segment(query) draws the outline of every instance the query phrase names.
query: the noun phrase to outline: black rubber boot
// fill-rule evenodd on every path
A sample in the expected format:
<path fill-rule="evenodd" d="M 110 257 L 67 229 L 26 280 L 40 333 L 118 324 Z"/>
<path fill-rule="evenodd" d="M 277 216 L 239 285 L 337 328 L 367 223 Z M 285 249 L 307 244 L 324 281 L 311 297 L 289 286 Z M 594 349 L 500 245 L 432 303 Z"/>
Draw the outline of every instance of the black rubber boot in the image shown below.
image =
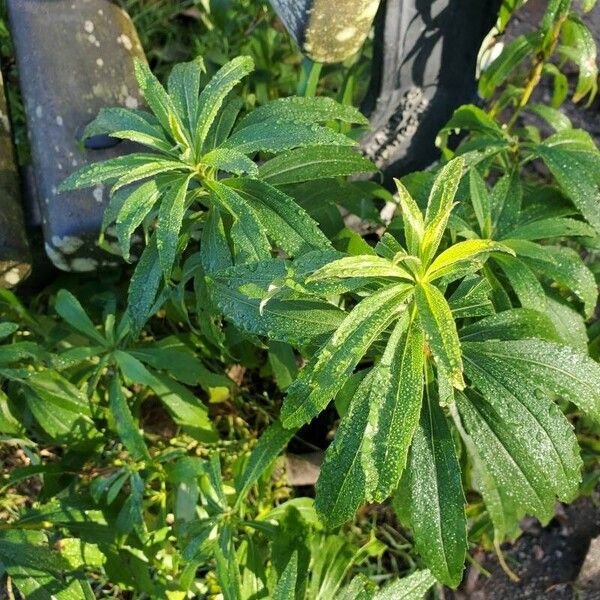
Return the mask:
<path fill-rule="evenodd" d="M 361 141 L 364 152 L 384 171 L 386 182 L 390 183 L 391 178 L 426 167 L 438 157 L 434 138 L 457 107 L 476 98 L 476 60 L 483 39 L 494 25 L 501 0 L 383 0 L 375 21 L 375 45 L 372 78 L 369 91 L 361 109 L 370 117 L 371 130 Z"/>

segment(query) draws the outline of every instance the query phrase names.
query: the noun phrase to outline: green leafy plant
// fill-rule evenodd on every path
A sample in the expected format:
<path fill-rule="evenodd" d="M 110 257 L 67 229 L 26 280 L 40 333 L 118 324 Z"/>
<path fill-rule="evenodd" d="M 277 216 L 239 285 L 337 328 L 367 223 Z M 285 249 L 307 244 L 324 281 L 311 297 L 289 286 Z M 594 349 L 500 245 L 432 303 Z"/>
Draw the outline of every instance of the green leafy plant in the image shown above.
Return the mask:
<path fill-rule="evenodd" d="M 327 451 L 317 486 L 316 507 L 325 523 L 336 527 L 349 520 L 364 501 L 380 502 L 396 493 L 399 513 L 412 527 L 418 549 L 437 578 L 451 586 L 460 583 L 467 544 L 464 499 L 457 449 L 446 417 L 452 417 L 483 483 L 480 491 L 488 505 L 498 541 L 513 533 L 519 517 L 528 512 L 547 520 L 553 514 L 555 498 L 571 501 L 577 493 L 581 467 L 575 434 L 552 400 L 555 394 L 571 401 L 597 419 L 600 414 L 600 367 L 585 354 L 563 344 L 550 317 L 532 309 L 510 309 L 494 314 L 488 280 L 477 275 L 487 259 L 516 256 L 510 246 L 484 239 L 464 240 L 437 252 L 446 232 L 464 163 L 462 157 L 446 164 L 433 183 L 425 216 L 403 186 L 398 184 L 406 247 L 387 233 L 372 254 L 342 257 L 309 273 L 302 288 L 296 283 L 291 289 L 297 304 L 315 296 L 324 302 L 333 294 L 349 294 L 353 307 L 288 388 L 281 415 L 282 425 L 292 431 L 315 418 L 335 396 L 343 414 L 335 439 Z M 277 280 L 256 279 L 254 270 L 233 269 L 219 277 L 240 287 L 261 285 L 264 292 L 278 287 Z M 262 333 L 258 326 L 247 325 L 247 307 L 229 301 L 220 303 L 229 318 L 255 333 Z M 290 318 L 278 332 L 274 322 L 274 337 L 297 344 L 300 338 L 290 336 Z M 365 361 L 375 364 L 353 373 Z M 265 312 L 277 296 L 266 300 Z M 518 477 L 512 464 L 519 465 Z"/>
<path fill-rule="evenodd" d="M 156 153 L 135 153 L 85 167 L 67 179 L 61 189 L 71 189 L 112 182 L 111 202 L 105 213 L 104 226 L 116 221 L 116 232 L 124 258 L 130 258 L 130 238 L 143 222 L 156 221 L 132 282 L 130 296 L 132 325 L 138 330 L 153 311 L 156 294 L 162 279 L 170 277 L 176 257 L 185 248 L 187 237 L 182 231 L 185 219 L 192 225 L 201 218 L 205 219 L 203 234 L 207 245 L 219 244 L 225 254 L 231 243 L 234 261 L 255 261 L 270 257 L 271 242 L 290 256 L 331 245 L 314 220 L 291 198 L 274 186 L 374 170 L 372 164 L 350 148 L 356 143 L 345 135 L 319 124 L 325 122 L 366 123 L 364 117 L 355 108 L 339 105 L 329 98 L 291 98 L 274 101 L 249 113 L 236 124 L 242 103 L 229 93 L 254 67 L 250 57 L 238 57 L 222 68 L 200 92 L 203 64 L 201 59 L 175 67 L 170 75 L 167 93 L 143 62 L 136 62 L 136 73 L 141 90 L 153 114 L 119 108 L 102 110 L 96 120 L 89 125 L 85 135 L 103 133 L 144 144 Z M 259 166 L 250 157 L 260 152 L 273 157 Z M 205 265 L 216 258 L 205 257 Z"/>
<path fill-rule="evenodd" d="M 595 97 L 597 75 L 593 39 L 570 0 L 551 0 L 538 29 L 511 42 L 482 72 L 479 85 L 486 107 L 462 106 L 438 135 L 443 160 L 428 170 L 400 178 L 395 196 L 372 181 L 348 181 L 346 177 L 375 171 L 353 146 L 367 120 L 347 102 L 355 86 L 349 74 L 339 92 L 346 104 L 315 96 L 320 65 L 305 65 L 305 97 L 278 99 L 289 63 L 274 71 L 276 33 L 267 25 L 245 42 L 238 22 L 230 45 L 251 50 L 259 67 L 248 86 L 253 60 L 245 55 L 226 63 L 225 53 L 208 52 L 209 78 L 201 59 L 174 66 L 165 90 L 143 62 L 135 67 L 148 110 L 103 109 L 86 134 L 106 134 L 147 146 L 148 150 L 86 167 L 65 181 L 63 189 L 109 184 L 112 192 L 100 242 L 107 250 L 137 262 L 129 285 L 95 281 L 77 292 L 50 289 L 31 301 L 31 312 L 10 293 L 0 290 L 0 436 L 10 453 L 2 488 L 11 492 L 0 503 L 0 568 L 21 593 L 70 598 L 137 596 L 178 600 L 188 597 L 332 599 L 422 598 L 435 581 L 457 588 L 471 546 L 495 547 L 504 566 L 499 543 L 519 535 L 519 521 L 525 513 L 549 522 L 557 500 L 568 502 L 597 483 L 600 418 L 600 329 L 597 322 L 600 154 L 590 134 L 575 128 L 559 108 L 568 96 L 567 62 L 580 69 L 572 84 L 574 102 Z M 310 433 L 325 424 L 322 461 L 314 498 L 297 496 L 286 483 L 283 453 L 300 445 L 316 450 Z M 232 4 L 203 3 L 198 14 L 225 31 Z M 495 33 L 499 36 L 522 1 L 503 2 Z M 537 101 L 538 84 L 552 83 L 551 105 Z M 390 223 L 379 215 L 384 201 L 397 206 Z M 212 49 L 219 45 L 211 36 L 198 43 Z M 402 540 L 397 548 L 385 533 L 391 530 Z"/>

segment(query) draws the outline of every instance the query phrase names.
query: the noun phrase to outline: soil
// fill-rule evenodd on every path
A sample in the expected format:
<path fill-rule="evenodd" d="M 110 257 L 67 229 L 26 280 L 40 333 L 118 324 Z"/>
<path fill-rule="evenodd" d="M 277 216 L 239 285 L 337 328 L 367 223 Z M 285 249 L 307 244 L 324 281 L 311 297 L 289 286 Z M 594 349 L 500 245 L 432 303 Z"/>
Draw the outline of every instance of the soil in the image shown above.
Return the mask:
<path fill-rule="evenodd" d="M 525 519 L 521 525 L 525 532 L 514 545 L 506 544 L 501 547 L 506 561 L 514 573 L 519 576 L 519 582 L 512 581 L 502 568 L 495 554 L 482 552 L 474 558 L 491 574 L 488 578 L 473 566 L 468 567 L 462 586 L 455 592 L 447 592 L 446 597 L 455 600 L 519 600 L 523 599 L 568 600 L 600 600 L 600 580 L 586 582 L 585 588 L 577 580 L 592 539 L 600 534 L 600 495 L 597 491 L 592 496 L 580 498 L 570 506 L 559 505 L 556 516 L 547 527 L 543 527 L 534 519 Z"/>

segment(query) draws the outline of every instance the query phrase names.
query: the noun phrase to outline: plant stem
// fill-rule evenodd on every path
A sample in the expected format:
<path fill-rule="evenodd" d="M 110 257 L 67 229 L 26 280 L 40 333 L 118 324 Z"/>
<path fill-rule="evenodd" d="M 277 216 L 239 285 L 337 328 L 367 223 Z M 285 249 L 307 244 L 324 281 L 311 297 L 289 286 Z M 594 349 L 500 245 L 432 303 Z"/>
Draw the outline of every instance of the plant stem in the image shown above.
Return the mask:
<path fill-rule="evenodd" d="M 540 82 L 544 65 L 554 52 L 558 43 L 563 23 L 566 19 L 566 15 L 562 15 L 554 25 L 550 44 L 546 45 L 545 49 L 541 49 L 536 56 L 532 69 L 516 109 L 506 126 L 509 133 L 516 123 L 522 111 L 528 103 L 535 89 Z"/>

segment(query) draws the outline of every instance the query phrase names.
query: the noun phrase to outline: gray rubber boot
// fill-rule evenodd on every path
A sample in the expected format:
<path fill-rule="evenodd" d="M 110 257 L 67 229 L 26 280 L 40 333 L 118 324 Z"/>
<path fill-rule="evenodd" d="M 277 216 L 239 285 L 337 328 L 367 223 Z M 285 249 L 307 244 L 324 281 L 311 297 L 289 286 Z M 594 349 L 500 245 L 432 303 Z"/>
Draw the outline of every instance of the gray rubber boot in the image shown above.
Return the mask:
<path fill-rule="evenodd" d="M 18 284 L 29 275 L 31 267 L 31 259 L 27 242 L 23 212 L 21 202 L 19 179 L 11 135 L 8 111 L 4 90 L 2 75 L 0 70 L 0 288 L 10 288 Z"/>
<path fill-rule="evenodd" d="M 35 182 L 47 254 L 59 269 L 78 272 L 93 271 L 99 267 L 116 265 L 119 259 L 96 246 L 104 210 L 108 201 L 108 191 L 101 186 L 93 190 L 58 193 L 59 184 L 70 174 L 88 163 L 107 159 L 130 152 L 133 146 L 111 138 L 95 140 L 95 149 L 84 148 L 80 139 L 85 126 L 96 116 L 100 108 L 119 105 L 134 109 L 142 104 L 133 68 L 133 57 L 143 58 L 144 54 L 132 22 L 124 11 L 108 0 L 6 0 L 24 101 Z M 115 241 L 109 234 L 108 240 Z"/>
<path fill-rule="evenodd" d="M 386 180 L 425 167 L 438 157 L 434 138 L 459 105 L 476 100 L 476 63 L 479 50 L 484 38 L 495 23 L 501 0 L 384 0 L 377 15 L 375 27 L 375 46 L 371 85 L 362 109 L 370 117 L 371 131 L 361 141 L 364 152 L 384 171 Z"/>

